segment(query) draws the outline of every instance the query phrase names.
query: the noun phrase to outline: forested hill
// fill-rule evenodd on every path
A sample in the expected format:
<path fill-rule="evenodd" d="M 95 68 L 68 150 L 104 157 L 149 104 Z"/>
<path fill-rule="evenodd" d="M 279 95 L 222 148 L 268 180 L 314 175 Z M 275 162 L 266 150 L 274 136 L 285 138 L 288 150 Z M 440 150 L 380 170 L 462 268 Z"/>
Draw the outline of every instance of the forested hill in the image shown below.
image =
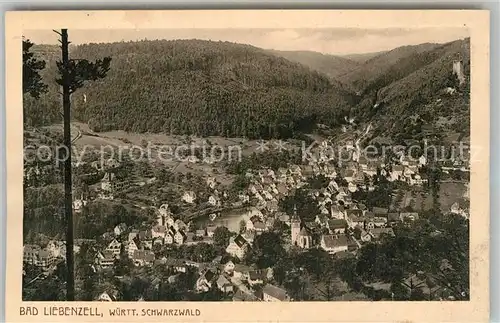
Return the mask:
<path fill-rule="evenodd" d="M 88 123 L 94 131 L 118 129 L 135 132 L 162 132 L 176 134 L 243 136 L 252 138 L 287 137 L 312 130 L 318 122 L 334 126 L 342 119 L 348 109 L 356 103 L 354 96 L 334 85 L 328 77 L 301 65 L 271 54 L 262 49 L 251 46 L 226 42 L 218 42 L 196 40 L 150 41 L 126 42 L 104 44 L 89 44 L 77 46 L 70 51 L 71 59 L 93 59 L 112 56 L 111 69 L 106 79 L 93 82 L 73 95 L 73 117 Z M 60 99 L 56 93 L 58 87 L 51 87 L 51 91 L 35 104 L 37 110 L 55 110 Z M 50 61 L 44 75 L 48 76 L 46 82 L 52 82 L 55 71 L 55 61 Z"/>
<path fill-rule="evenodd" d="M 389 51 L 380 53 L 369 59 L 362 64 L 346 73 L 342 74 L 339 78 L 340 81 L 353 87 L 358 91 L 365 93 L 385 75 L 391 75 L 391 72 L 396 72 L 392 80 L 396 80 L 401 77 L 400 73 L 410 73 L 429 62 L 422 58 L 422 62 L 418 62 L 418 57 L 420 53 L 428 52 L 439 46 L 439 44 L 425 43 L 419 45 L 405 46 L 399 47 Z M 414 57 L 413 61 L 414 65 L 401 67 L 394 69 L 401 65 L 402 60 L 408 60 L 409 57 Z"/>
<path fill-rule="evenodd" d="M 382 68 L 370 78 L 364 80 L 365 87 L 359 89 L 364 92 L 363 99 L 352 112 L 359 118 L 365 122 L 372 121 L 377 128 L 377 132 L 396 137 L 411 139 L 417 138 L 424 134 L 423 128 L 436 130 L 442 133 L 451 132 L 457 132 L 468 135 L 470 131 L 470 38 L 439 45 L 429 46 L 427 50 L 412 52 L 403 56 Z M 453 64 L 460 60 L 465 80 L 461 86 L 453 71 Z"/>
<path fill-rule="evenodd" d="M 302 64 L 314 70 L 325 74 L 333 79 L 339 76 L 352 71 L 361 65 L 359 62 L 342 57 L 333 55 L 324 54 L 312 51 L 286 51 L 270 50 L 271 53 L 285 58 L 291 61 Z"/>

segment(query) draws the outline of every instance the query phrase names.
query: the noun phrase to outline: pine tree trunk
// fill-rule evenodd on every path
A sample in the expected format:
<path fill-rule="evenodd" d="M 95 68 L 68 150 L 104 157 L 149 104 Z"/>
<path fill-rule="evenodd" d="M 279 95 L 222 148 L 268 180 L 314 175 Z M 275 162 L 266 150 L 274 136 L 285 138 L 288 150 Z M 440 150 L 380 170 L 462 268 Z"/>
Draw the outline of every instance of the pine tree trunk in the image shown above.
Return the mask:
<path fill-rule="evenodd" d="M 62 77 L 63 81 L 63 108 L 64 130 L 64 144 L 67 149 L 64 164 L 64 185 L 65 201 L 66 237 L 66 253 L 67 275 L 66 297 L 67 301 L 74 301 L 74 261 L 73 244 L 74 246 L 73 227 L 72 200 L 72 180 L 71 147 L 71 139 L 70 122 L 71 118 L 70 109 L 70 82 L 68 74 L 69 52 L 68 34 L 66 29 L 61 29 L 62 57 L 62 62 L 64 66 L 64 73 Z"/>

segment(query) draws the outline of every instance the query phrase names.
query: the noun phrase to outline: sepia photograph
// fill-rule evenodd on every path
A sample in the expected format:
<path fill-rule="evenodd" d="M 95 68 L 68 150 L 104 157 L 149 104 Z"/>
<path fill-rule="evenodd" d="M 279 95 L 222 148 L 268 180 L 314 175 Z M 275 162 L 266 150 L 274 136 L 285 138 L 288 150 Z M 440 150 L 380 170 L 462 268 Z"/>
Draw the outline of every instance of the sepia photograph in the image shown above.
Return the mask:
<path fill-rule="evenodd" d="M 19 258 L 19 270 L 8 277 L 19 281 L 16 316 L 75 317 L 133 318 L 200 317 L 200 307 L 187 307 L 181 302 L 256 302 L 395 304 L 441 304 L 470 302 L 474 297 L 472 276 L 487 278 L 488 240 L 488 128 L 477 118 L 487 118 L 488 105 L 471 109 L 474 90 L 473 28 L 467 24 L 403 25 L 285 26 L 241 26 L 180 28 L 171 24 L 164 27 L 143 25 L 137 18 L 134 28 L 108 27 L 102 22 L 87 28 L 58 23 L 16 30 L 22 49 L 15 52 L 23 69 L 16 90 L 21 98 L 17 133 L 23 178 L 12 179 L 22 191 L 8 218 L 16 217 L 15 233 L 20 246 L 8 246 L 9 259 Z M 132 311 L 118 304 L 101 310 L 101 302 L 178 302 L 165 307 L 145 307 Z M 91 302 L 82 307 L 22 306 L 23 302 L 73 302 Z M 479 242 L 470 241 L 473 220 L 485 229 Z M 471 187 L 471 179 L 475 174 L 485 181 Z M 485 204 L 474 211 L 478 201 Z M 470 263 L 479 257 L 483 263 Z"/>

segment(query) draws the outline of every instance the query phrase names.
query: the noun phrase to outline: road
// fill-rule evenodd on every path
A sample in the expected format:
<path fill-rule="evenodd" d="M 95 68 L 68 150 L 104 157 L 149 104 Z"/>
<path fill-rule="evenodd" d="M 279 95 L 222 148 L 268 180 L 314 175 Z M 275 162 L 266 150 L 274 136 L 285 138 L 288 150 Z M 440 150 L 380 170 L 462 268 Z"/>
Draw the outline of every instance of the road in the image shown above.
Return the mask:
<path fill-rule="evenodd" d="M 71 141 L 72 144 L 82 137 L 82 134 L 78 126 L 74 124 L 72 124 L 71 127 L 71 129 L 76 129 L 77 133 L 76 135 Z"/>

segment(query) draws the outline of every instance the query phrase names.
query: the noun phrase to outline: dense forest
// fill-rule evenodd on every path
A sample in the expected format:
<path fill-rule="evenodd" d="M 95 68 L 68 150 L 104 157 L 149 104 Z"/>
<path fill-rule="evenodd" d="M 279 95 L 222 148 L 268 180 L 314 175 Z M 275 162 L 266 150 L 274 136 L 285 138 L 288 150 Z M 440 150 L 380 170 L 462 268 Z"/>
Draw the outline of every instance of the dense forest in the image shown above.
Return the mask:
<path fill-rule="evenodd" d="M 425 125 L 434 126 L 439 117 L 447 118 L 450 123 L 446 126 L 454 131 L 468 134 L 469 123 L 460 121 L 469 119 L 469 80 L 459 87 L 452 73 L 453 62 L 460 58 L 463 63 L 463 73 L 470 76 L 469 38 L 444 44 L 425 44 L 401 47 L 375 55 L 368 60 L 355 62 L 345 58 L 303 51 L 291 52 L 271 51 L 237 43 L 194 40 L 163 40 L 80 45 L 71 47 L 70 56 L 76 59 L 94 59 L 106 56 L 112 57 L 111 69 L 107 78 L 88 85 L 72 98 L 73 118 L 87 123 L 94 131 L 123 130 L 131 132 L 156 132 L 205 136 L 211 135 L 254 138 L 299 138 L 305 133 L 312 133 L 319 123 L 335 128 L 343 123 L 346 115 L 355 118 L 358 125 L 370 122 L 374 125 L 375 135 L 413 139 L 426 134 L 421 128 Z M 55 82 L 58 46 L 34 45 L 33 52 L 48 63 L 41 74 L 50 91 L 37 99 L 26 96 L 24 106 L 27 123 L 35 126 L 61 121 L 59 88 Z M 446 95 L 446 87 L 456 88 L 456 95 Z"/>
<path fill-rule="evenodd" d="M 440 45 L 432 44 L 424 44 L 417 46 L 407 46 L 400 50 L 391 51 L 380 55 L 366 62 L 358 71 L 342 76 L 341 80 L 358 89 L 362 94 L 363 100 L 350 112 L 361 122 L 373 122 L 379 134 L 388 135 L 394 138 L 399 136 L 408 139 L 417 139 L 418 135 L 426 135 L 421 126 L 435 127 L 437 131 L 454 132 L 469 134 L 470 92 L 469 86 L 470 66 L 470 39 L 464 39 Z M 464 84 L 460 85 L 457 78 L 453 73 L 453 61 L 462 60 L 463 72 L 466 77 Z M 440 129 L 437 123 L 440 117 L 446 118 L 449 123 L 444 128 Z M 451 94 L 446 92 L 447 87 L 453 88 L 455 93 Z M 418 129 L 414 128 L 415 123 L 419 124 Z"/>
<path fill-rule="evenodd" d="M 286 138 L 295 136 L 299 132 L 310 132 L 318 122 L 334 126 L 339 123 L 348 108 L 355 103 L 354 98 L 344 90 L 337 87 L 324 75 L 255 47 L 227 42 L 216 42 L 196 40 L 176 40 L 172 41 L 146 41 L 105 44 L 88 44 L 74 47 L 70 55 L 76 59 L 92 59 L 105 56 L 112 56 L 111 71 L 105 80 L 95 82 L 83 89 L 78 96 L 73 96 L 74 118 L 88 123 L 95 132 L 118 129 L 134 132 L 162 132 L 176 134 L 239 136 L 254 138 Z M 44 121 L 57 114 L 58 90 L 52 86 L 46 96 L 37 102 L 28 99 L 26 110 L 48 111 L 43 119 L 29 118 L 38 122 Z M 48 84 L 54 73 L 55 62 L 49 61 L 45 73 Z"/>

